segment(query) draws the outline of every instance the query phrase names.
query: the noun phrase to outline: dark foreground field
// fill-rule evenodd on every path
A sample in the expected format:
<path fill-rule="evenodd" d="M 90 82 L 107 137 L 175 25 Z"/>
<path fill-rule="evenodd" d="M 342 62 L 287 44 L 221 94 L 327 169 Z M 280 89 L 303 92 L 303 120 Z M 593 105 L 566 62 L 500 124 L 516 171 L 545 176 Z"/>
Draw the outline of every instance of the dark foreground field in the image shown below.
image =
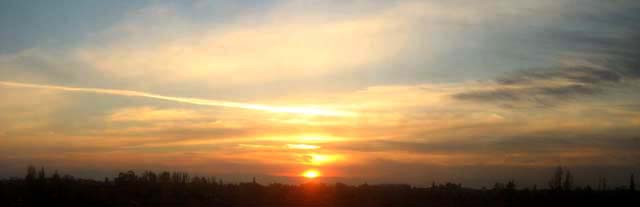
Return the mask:
<path fill-rule="evenodd" d="M 114 206 L 403 206 L 523 206 L 639 206 L 640 200 L 632 178 L 629 186 L 613 188 L 607 188 L 605 182 L 595 188 L 589 187 L 573 187 L 570 176 L 553 177 L 546 189 L 518 189 L 515 182 L 497 183 L 490 189 L 474 189 L 464 188 L 457 184 L 436 184 L 425 188 L 406 185 L 367 185 L 351 186 L 339 183 L 333 184 L 310 183 L 297 185 L 272 184 L 264 185 L 253 182 L 232 184 L 223 183 L 215 178 L 191 177 L 185 173 L 161 173 L 145 172 L 139 175 L 132 171 L 121 173 L 115 178 L 101 181 L 78 179 L 68 175 L 61 176 L 56 173 L 46 177 L 44 170 L 38 172 L 33 168 L 29 168 L 27 177 L 0 180 L 0 206 Z"/>

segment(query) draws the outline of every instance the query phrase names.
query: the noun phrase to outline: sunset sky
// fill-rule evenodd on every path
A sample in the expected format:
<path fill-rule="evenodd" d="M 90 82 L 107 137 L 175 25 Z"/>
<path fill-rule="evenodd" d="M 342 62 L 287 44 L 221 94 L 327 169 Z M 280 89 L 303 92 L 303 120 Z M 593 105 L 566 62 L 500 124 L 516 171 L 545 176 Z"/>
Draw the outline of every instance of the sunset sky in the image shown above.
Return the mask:
<path fill-rule="evenodd" d="M 366 1 L 362 0 L 252 1 L 195 0 L 187 1 L 6 1 L 0 2 L 0 177 L 22 176 L 28 164 L 88 178 L 101 178 L 125 170 L 179 170 L 198 175 L 214 175 L 230 181 L 246 181 L 255 176 L 259 182 L 302 183 L 310 169 L 327 182 L 367 183 L 405 183 L 420 185 L 450 181 L 473 187 L 491 186 L 493 182 L 514 179 L 525 185 L 545 185 L 554 166 L 562 165 L 573 171 L 578 184 L 594 184 L 599 176 L 606 176 L 613 184 L 626 182 L 630 173 L 640 172 L 640 0 L 500 0 Z"/>

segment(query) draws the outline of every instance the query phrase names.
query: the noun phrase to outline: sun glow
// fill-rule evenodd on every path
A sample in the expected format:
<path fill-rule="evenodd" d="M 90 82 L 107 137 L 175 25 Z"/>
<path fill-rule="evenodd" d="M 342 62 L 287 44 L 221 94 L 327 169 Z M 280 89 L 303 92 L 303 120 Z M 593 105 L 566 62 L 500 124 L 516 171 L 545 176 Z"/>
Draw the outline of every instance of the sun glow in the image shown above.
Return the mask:
<path fill-rule="evenodd" d="M 314 145 L 300 144 L 287 144 L 287 147 L 290 149 L 317 149 L 321 147 L 319 146 Z"/>
<path fill-rule="evenodd" d="M 316 165 L 321 165 L 337 161 L 340 157 L 339 155 L 331 155 L 317 154 L 314 153 L 306 155 L 308 160 L 307 159 L 307 164 Z"/>
<path fill-rule="evenodd" d="M 316 178 L 320 176 L 320 172 L 316 170 L 308 170 L 306 171 L 301 175 L 306 178 L 312 179 Z"/>
<path fill-rule="evenodd" d="M 303 143 L 321 143 L 336 142 L 343 141 L 345 140 L 344 138 L 329 136 L 331 135 L 313 134 L 306 134 L 293 138 Z"/>

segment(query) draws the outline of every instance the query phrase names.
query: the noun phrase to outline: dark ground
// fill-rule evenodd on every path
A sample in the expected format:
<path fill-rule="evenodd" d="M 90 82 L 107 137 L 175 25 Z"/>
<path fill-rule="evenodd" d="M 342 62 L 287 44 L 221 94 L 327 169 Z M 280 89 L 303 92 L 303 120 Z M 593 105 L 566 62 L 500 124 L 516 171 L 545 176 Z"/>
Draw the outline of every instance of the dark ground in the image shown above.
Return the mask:
<path fill-rule="evenodd" d="M 367 185 L 351 186 L 339 183 L 333 184 L 311 183 L 296 185 L 273 184 L 263 185 L 253 182 L 233 184 L 226 184 L 212 177 L 191 177 L 185 173 L 176 172 L 172 173 L 166 172 L 161 173 L 145 172 L 139 175 L 132 171 L 121 173 L 115 178 L 102 181 L 78 179 L 68 175 L 61 176 L 56 173 L 46 177 L 44 170 L 36 172 L 35 168 L 30 167 L 26 177 L 0 180 L 0 206 L 117 206 L 337 206 L 439 206 L 443 207 L 456 206 L 638 206 L 640 202 L 639 193 L 635 191 L 635 185 L 632 177 L 629 185 L 612 189 L 606 187 L 606 180 L 595 189 L 589 187 L 574 187 L 571 182 L 572 178 L 561 173 L 558 181 L 557 173 L 551 179 L 546 189 L 519 189 L 513 181 L 505 183 L 496 183 L 492 189 L 474 189 L 464 188 L 459 184 L 434 184 L 430 187 L 422 188 L 399 184 L 385 185 Z"/>

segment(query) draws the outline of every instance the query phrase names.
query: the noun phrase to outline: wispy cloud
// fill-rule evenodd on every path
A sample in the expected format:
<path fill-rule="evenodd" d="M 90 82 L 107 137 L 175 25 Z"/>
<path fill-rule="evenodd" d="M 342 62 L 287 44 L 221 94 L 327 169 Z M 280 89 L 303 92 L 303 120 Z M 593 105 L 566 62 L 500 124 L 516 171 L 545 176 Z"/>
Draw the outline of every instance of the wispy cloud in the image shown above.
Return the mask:
<path fill-rule="evenodd" d="M 16 82 L 0 81 L 0 85 L 12 87 L 33 88 L 65 91 L 103 94 L 136 97 L 142 97 L 190 104 L 208 106 L 224 107 L 244 109 L 261 111 L 275 113 L 285 113 L 305 115 L 330 116 L 352 116 L 356 115 L 354 112 L 338 111 L 326 109 L 297 107 L 279 107 L 266 105 L 247 103 L 215 100 L 167 96 L 150 93 L 136 91 L 112 89 L 92 88 L 72 87 L 40 84 L 22 83 Z"/>
<path fill-rule="evenodd" d="M 287 147 L 290 149 L 316 149 L 320 148 L 320 146 L 304 144 L 287 144 Z"/>
<path fill-rule="evenodd" d="M 532 69 L 508 74 L 492 81 L 485 82 L 485 87 L 462 92 L 453 95 L 453 97 L 460 100 L 499 103 L 532 103 L 536 105 L 548 106 L 569 99 L 606 93 L 613 88 L 627 87 L 626 83 L 638 81 L 640 64 L 636 57 L 640 54 L 639 33 L 635 32 L 621 32 L 623 37 L 600 35 L 602 36 L 588 34 L 586 35 L 566 32 L 556 37 L 561 42 L 573 41 L 576 47 L 564 52 L 559 58 L 562 65 L 540 69 Z"/>
<path fill-rule="evenodd" d="M 112 121 L 139 121 L 143 122 L 156 121 L 170 121 L 193 120 L 197 120 L 205 117 L 201 114 L 191 110 L 169 109 L 158 109 L 151 107 L 140 107 L 138 108 L 127 108 L 116 111 L 110 115 L 109 120 Z"/>

